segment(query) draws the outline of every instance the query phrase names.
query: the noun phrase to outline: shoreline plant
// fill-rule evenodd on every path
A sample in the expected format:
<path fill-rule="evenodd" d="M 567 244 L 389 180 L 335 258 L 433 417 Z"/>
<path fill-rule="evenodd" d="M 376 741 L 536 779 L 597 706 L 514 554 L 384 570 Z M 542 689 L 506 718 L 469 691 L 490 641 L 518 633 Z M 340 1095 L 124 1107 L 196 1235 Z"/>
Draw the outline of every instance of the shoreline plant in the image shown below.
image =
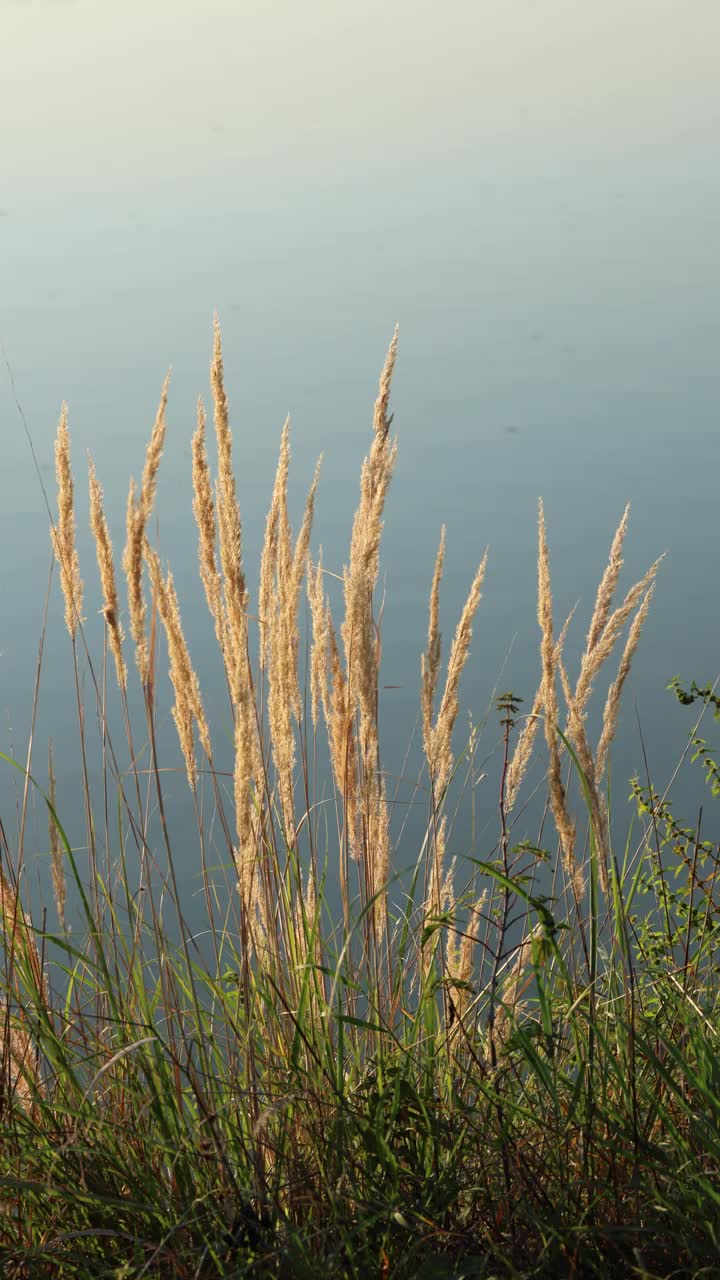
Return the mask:
<path fill-rule="evenodd" d="M 384 512 L 398 451 L 389 406 L 398 330 L 382 369 L 346 564 L 329 571 L 322 550 L 311 551 L 314 510 L 321 493 L 319 461 L 295 533 L 289 519 L 290 428 L 284 424 L 254 604 L 247 585 L 220 328 L 216 318 L 210 376 L 216 463 L 213 477 L 204 404 L 198 403 L 192 465 L 199 573 L 228 693 L 227 734 L 209 720 L 199 670 L 187 645 L 175 579 L 149 538 L 167 422 L 169 377 L 163 386 L 139 486 L 129 485 L 123 565 L 125 610 L 99 480 L 89 460 L 90 521 L 97 555 L 105 642 L 101 656 L 90 653 L 82 617 L 94 590 L 79 575 L 68 411 L 63 405 L 56 443 L 58 512 L 51 531 L 69 636 L 83 796 L 58 795 L 51 752 L 46 786 L 35 773 L 32 739 L 25 764 L 2 757 L 25 777 L 18 840 L 1 832 L 0 1263 L 9 1277 L 393 1277 L 710 1277 L 720 1254 L 720 1060 L 718 1048 L 718 765 L 699 728 L 706 713 L 720 714 L 716 686 L 672 686 L 681 704 L 698 707 L 689 741 L 710 793 L 694 827 L 683 826 L 649 780 L 631 783 L 639 817 L 619 849 L 614 837 L 607 768 L 623 694 L 652 600 L 659 560 L 617 601 L 629 508 L 614 535 L 576 677 L 566 669 L 565 644 L 573 613 L 557 631 L 543 505 L 538 511 L 538 686 L 525 701 L 512 690 L 497 697 L 495 826 L 468 836 L 467 803 L 479 770 L 477 725 L 459 742 L 460 687 L 480 606 L 488 553 L 481 555 L 444 664 L 439 609 L 447 539 L 442 529 L 430 586 L 428 632 L 419 675 L 423 768 L 414 793 L 427 812 L 422 839 L 408 850 L 393 813 L 380 724 L 382 609 L 377 597 Z M 179 751 L 191 799 L 206 918 L 202 938 L 187 925 L 166 788 L 167 744 L 159 735 L 166 664 Z M 54 911 L 33 922 L 24 909 L 25 812 L 31 787 L 46 804 Z M 599 737 L 591 737 L 587 706 L 611 664 Z M 83 850 L 67 836 L 80 802 L 86 831 Z M 68 926 L 70 902 L 81 913 L 81 928 Z"/>

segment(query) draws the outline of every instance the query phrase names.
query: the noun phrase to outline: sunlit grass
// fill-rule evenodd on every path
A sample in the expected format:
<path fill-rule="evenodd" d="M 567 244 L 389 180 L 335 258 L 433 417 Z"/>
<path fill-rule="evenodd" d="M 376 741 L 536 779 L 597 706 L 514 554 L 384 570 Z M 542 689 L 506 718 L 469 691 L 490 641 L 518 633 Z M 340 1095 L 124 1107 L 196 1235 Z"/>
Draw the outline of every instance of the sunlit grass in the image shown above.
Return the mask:
<path fill-rule="evenodd" d="M 91 467 L 91 512 L 102 592 L 79 580 L 67 414 L 58 434 L 59 517 L 53 526 L 67 625 L 69 688 L 77 716 L 81 792 L 73 796 L 40 776 L 36 743 L 22 763 L 2 758 L 26 779 L 17 839 L 4 832 L 0 886 L 3 968 L 0 1178 L 0 1260 L 8 1277 L 283 1277 L 708 1276 L 716 1274 L 720 1229 L 720 1061 L 718 1047 L 717 765 L 699 724 L 720 706 L 714 687 L 674 688 L 694 717 L 690 738 L 710 791 L 701 816 L 688 828 L 677 822 L 667 796 L 634 781 L 637 821 L 618 849 L 605 774 L 621 698 L 651 601 L 657 563 L 616 603 L 627 511 L 611 545 L 578 673 L 571 679 L 563 656 L 567 629 L 554 626 L 547 534 L 539 513 L 538 690 L 502 693 L 486 716 L 482 771 L 498 783 L 478 791 L 480 726 L 459 734 L 460 685 L 482 592 L 485 558 L 471 584 L 443 670 L 439 617 L 445 534 L 430 583 L 429 634 L 406 642 L 418 659 L 424 765 L 414 790 L 425 816 L 423 836 L 395 821 L 380 732 L 381 609 L 375 599 L 384 508 L 396 459 L 389 407 L 397 334 L 383 368 L 348 551 L 310 558 L 317 473 L 296 535 L 288 519 L 289 435 L 285 430 L 267 524 L 257 604 L 248 597 L 219 330 L 216 326 L 211 374 L 218 474 L 212 479 L 203 406 L 192 446 L 200 573 L 218 647 L 196 667 L 187 646 L 173 577 L 148 540 L 168 405 L 165 383 L 140 485 L 130 490 L 123 564 L 128 603 L 124 617 L 98 480 Z M 25 815 L 31 791 L 47 806 L 52 872 L 42 921 L 24 914 Z M 209 723 L 201 687 L 208 661 L 220 662 L 229 695 L 224 725 Z M 193 847 L 201 883 L 205 926 L 190 925 L 177 863 Z M 167 768 L 186 775 L 196 827 L 179 829 L 167 797 Z M 104 609 L 106 650 L 91 654 L 82 623 L 85 609 Z M 586 709 L 611 660 L 600 735 L 592 742 Z M 158 729 L 165 714 L 167 655 L 180 762 Z M 480 803 L 495 823 L 475 838 L 469 810 Z M 86 836 L 82 851 L 66 835 L 82 821 Z M 302 599 L 309 588 L 307 644 Z"/>

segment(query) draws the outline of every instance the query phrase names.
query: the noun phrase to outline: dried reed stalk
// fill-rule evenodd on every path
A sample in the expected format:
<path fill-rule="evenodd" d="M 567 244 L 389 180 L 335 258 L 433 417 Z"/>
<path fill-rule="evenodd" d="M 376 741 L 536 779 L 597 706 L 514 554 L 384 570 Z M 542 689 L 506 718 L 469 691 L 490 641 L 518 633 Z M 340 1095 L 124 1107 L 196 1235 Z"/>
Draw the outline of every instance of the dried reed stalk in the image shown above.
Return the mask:
<path fill-rule="evenodd" d="M 383 937 L 387 920 L 387 887 L 390 870 L 390 822 L 385 787 L 378 771 L 371 771 L 368 775 L 366 785 L 366 841 L 368 854 L 367 863 L 369 874 L 369 892 L 373 900 L 373 919 L 377 937 Z"/>
<path fill-rule="evenodd" d="M 441 660 L 441 634 L 439 628 L 439 593 L 444 563 L 446 529 L 442 526 L 430 594 L 427 652 L 421 656 L 421 680 L 422 684 L 421 699 L 423 726 L 423 738 L 427 754 L 431 735 L 434 701 Z"/>
<path fill-rule="evenodd" d="M 449 923 L 446 932 L 445 955 L 445 966 L 448 977 L 453 980 L 459 968 L 460 938 L 456 925 L 456 914 L 458 905 L 454 885 L 457 859 L 453 857 L 442 884 L 440 895 L 440 903 L 443 913 L 449 917 Z"/>
<path fill-rule="evenodd" d="M 310 866 L 302 895 L 298 895 L 294 908 L 293 919 L 296 943 L 301 959 L 309 955 L 316 966 L 322 965 L 322 945 L 319 933 L 319 918 L 316 925 L 317 902 L 316 895 L 315 880 L 312 867 Z"/>
<path fill-rule="evenodd" d="M 263 788 L 264 768 L 258 735 L 254 689 L 249 654 L 247 619 L 248 594 L 242 560 L 242 528 L 232 463 L 232 434 L 230 429 L 228 398 L 225 390 L 221 334 L 218 317 L 215 315 L 213 353 L 210 372 L 218 459 L 218 474 L 216 484 L 216 504 L 222 584 L 226 664 L 235 719 L 234 748 L 234 798 L 238 843 L 235 853 L 240 892 L 248 920 L 259 911 L 257 864 L 259 852 L 254 813 L 252 785 L 259 790 Z"/>
<path fill-rule="evenodd" d="M 295 740 L 293 720 L 301 722 L 302 704 L 298 676 L 299 629 L 298 624 L 299 597 L 306 568 L 319 473 L 318 463 L 307 499 L 302 523 L 294 549 L 288 515 L 287 492 L 290 459 L 289 425 L 286 421 L 282 434 L 280 455 L 270 510 L 268 516 L 261 565 L 261 665 L 267 664 L 269 671 L 268 716 L 273 756 L 279 786 L 286 838 L 289 845 L 295 844 L 294 786 Z"/>
<path fill-rule="evenodd" d="M 248 767 L 248 762 L 252 760 L 254 752 L 254 742 L 247 737 L 247 721 L 239 715 L 236 720 L 234 747 L 235 759 L 233 777 L 233 790 L 235 806 L 237 843 L 234 853 L 240 895 L 250 928 L 260 913 L 260 885 L 258 867 L 260 852 L 260 842 L 253 819 L 254 814 L 251 784 L 253 776 Z"/>
<path fill-rule="evenodd" d="M 436 955 L 441 936 L 437 922 L 442 915 L 447 913 L 454 902 L 454 860 L 449 869 L 443 875 L 447 835 L 447 817 L 444 813 L 439 819 L 434 820 L 431 836 L 422 919 L 423 935 L 427 929 L 431 928 L 429 935 L 423 940 L 421 957 L 423 974 L 426 980 Z M 449 941 L 451 954 L 455 943 Z M 448 968 L 452 966 L 452 954 Z"/>
<path fill-rule="evenodd" d="M 448 974 L 453 986 L 452 999 L 456 1018 L 459 1022 L 465 1016 L 470 1000 L 470 985 L 474 970 L 475 956 L 484 912 L 489 900 L 489 891 L 485 890 L 469 908 L 465 929 L 459 942 L 452 949 L 448 946 L 447 959 Z M 456 1035 L 459 1028 L 453 1028 Z"/>
<path fill-rule="evenodd" d="M 51 873 L 54 898 L 59 921 L 62 929 L 66 931 L 66 919 L 65 912 L 67 895 L 63 851 L 54 814 L 48 810 L 48 829 L 51 860 Z M 49 797 L 52 810 L 56 812 L 56 780 L 52 744 L 49 740 L 48 747 L 48 761 Z"/>
<path fill-rule="evenodd" d="M 558 711 L 556 684 L 555 648 L 553 638 L 552 601 L 548 550 L 546 537 L 543 505 L 541 500 L 539 506 L 538 599 L 538 620 L 541 631 L 541 654 L 543 674 L 542 701 L 545 711 L 545 732 L 549 755 L 549 766 L 548 773 L 550 805 L 560 841 L 565 868 L 570 879 L 575 881 L 578 873 L 575 857 L 576 828 L 568 809 L 566 793 L 561 774 L 560 756 L 557 739 Z"/>
<path fill-rule="evenodd" d="M 514 806 L 531 757 L 543 710 L 543 681 L 541 680 L 533 701 L 531 712 L 527 717 L 518 738 L 507 769 L 505 788 L 505 811 L 508 815 Z M 556 668 L 562 654 L 568 629 L 575 612 L 575 605 L 566 620 L 554 649 L 554 663 Z"/>
<path fill-rule="evenodd" d="M 391 382 L 397 354 L 398 330 L 396 329 L 385 359 L 373 415 L 374 436 L 370 450 L 362 465 L 359 504 L 353 521 L 349 562 L 344 574 L 345 594 L 345 616 L 341 631 L 345 654 L 350 706 L 360 712 L 360 753 L 364 768 L 374 755 L 377 768 L 377 707 L 378 657 L 372 608 L 372 598 L 379 571 L 379 549 L 383 525 L 384 506 L 397 455 L 397 441 L 391 440 L 389 433 L 392 417 L 388 412 Z"/>
<path fill-rule="evenodd" d="M 47 1002 L 47 992 L 46 981 L 31 919 L 22 909 L 17 890 L 0 865 L 0 936 L 4 941 L 6 952 L 9 947 L 24 946 L 27 950 L 27 957 L 35 986 L 42 999 Z"/>
<path fill-rule="evenodd" d="M 41 1086 L 37 1071 L 35 1050 L 29 1033 L 16 1016 L 7 1008 L 0 1013 L 0 1097 L 5 1101 L 9 1094 L 26 1113 L 30 1109 L 38 1092 L 42 1092 Z M 6 1211 L 9 1207 L 0 1200 L 0 1211 Z"/>
<path fill-rule="evenodd" d="M 70 451 L 70 438 L 67 406 L 63 403 L 55 443 L 55 459 L 58 490 L 58 520 L 51 533 L 55 555 L 59 566 L 61 586 L 65 602 L 65 619 L 68 632 L 74 641 L 78 626 L 83 620 L 81 616 L 83 597 L 83 589 L 75 538 L 74 491 Z"/>
<path fill-rule="evenodd" d="M 503 986 L 502 999 L 503 1006 L 496 1017 L 493 1030 L 496 1046 L 500 1047 L 505 1044 L 512 1029 L 512 1023 L 515 1016 L 522 981 L 532 960 L 534 942 L 542 937 L 542 925 L 537 924 L 528 937 L 521 943 Z"/>
<path fill-rule="evenodd" d="M 424 909 L 425 919 L 439 913 L 446 835 L 446 817 L 437 818 L 453 768 L 452 735 L 459 708 L 458 697 L 459 684 L 469 653 L 474 617 L 480 601 L 487 560 L 487 551 L 477 570 L 457 626 L 450 652 L 444 689 L 434 726 L 433 721 L 433 704 L 440 663 L 440 637 L 438 623 L 439 587 L 442 574 L 445 541 L 443 531 L 437 556 L 430 598 L 428 640 L 428 650 L 422 661 L 422 685 L 421 698 L 423 721 L 423 742 L 430 778 L 432 802 L 432 827 L 429 855 L 430 862 Z"/>
<path fill-rule="evenodd" d="M 574 698 L 579 716 L 584 714 L 597 673 L 610 656 L 625 624 L 638 605 L 653 582 L 664 556 L 660 556 L 650 567 L 642 578 L 629 589 L 623 601 L 608 618 L 592 649 L 586 650 L 581 661 L 580 672 L 574 694 Z"/>
<path fill-rule="evenodd" d="M 425 736 L 425 751 L 435 798 L 434 803 L 440 803 L 451 774 L 453 765 L 452 735 L 459 708 L 458 693 L 461 676 L 469 655 L 473 622 L 481 597 L 481 590 L 486 570 L 487 556 L 486 552 L 476 572 L 455 632 L 450 653 L 444 689 L 434 726 L 432 724 L 432 701 L 423 711 L 423 718 L 427 717 L 430 727 Z M 430 672 L 434 659 L 429 652 L 425 662 L 425 670 Z"/>
<path fill-rule="evenodd" d="M 613 597 L 623 563 L 622 551 L 629 520 L 630 505 L 627 504 L 611 545 L 608 563 L 598 587 L 595 604 L 586 642 L 586 651 L 589 655 L 595 647 L 606 625 Z"/>
<path fill-rule="evenodd" d="M 312 642 L 310 662 L 311 711 L 314 728 L 317 728 L 320 706 L 322 706 L 327 724 L 329 721 L 329 683 L 328 674 L 329 652 L 329 633 L 328 608 L 323 585 L 323 559 L 321 547 L 316 565 L 308 564 L 307 589 L 311 613 L 312 629 Z"/>
<path fill-rule="evenodd" d="M 607 566 L 599 584 L 580 669 L 580 674 L 573 696 L 576 717 L 583 722 L 585 709 L 590 697 L 594 681 L 600 669 L 610 655 L 624 624 L 645 590 L 653 581 L 662 557 L 652 565 L 642 580 L 630 589 L 621 605 L 611 614 L 612 601 L 623 563 L 622 552 L 627 530 L 630 509 L 627 505 L 612 542 Z M 531 712 L 518 739 L 508 770 L 506 782 L 506 812 L 510 811 L 515 804 L 520 786 L 530 760 L 537 730 L 538 718 L 543 712 L 542 694 L 544 683 L 544 676 L 535 696 Z M 555 648 L 554 665 L 556 670 L 562 653 L 564 641 L 573 610 L 567 620 Z M 568 718 L 566 729 L 574 743 L 571 724 Z"/>
<path fill-rule="evenodd" d="M 175 703 L 172 709 L 190 787 L 195 788 L 197 778 L 193 726 L 193 722 L 197 725 L 198 733 L 205 754 L 212 766 L 212 746 L 198 679 L 191 661 L 182 625 L 179 604 L 172 574 L 168 571 L 167 578 L 163 579 L 157 554 L 149 548 L 145 548 L 154 595 L 167 640 L 170 668 L 169 672 L 175 695 Z"/>
<path fill-rule="evenodd" d="M 216 504 L 219 533 L 220 561 L 222 569 L 224 602 L 228 629 L 231 686 L 236 705 L 244 704 L 248 693 L 246 679 L 248 672 L 247 629 L 246 609 L 248 596 L 242 558 L 242 528 L 232 463 L 232 435 L 229 422 L 229 408 L 225 387 L 221 335 L 217 315 L 214 321 L 214 343 L 211 367 L 211 382 L 214 406 L 214 419 L 218 456 L 218 473 L 216 487 Z"/>
<path fill-rule="evenodd" d="M 564 665 L 561 660 L 559 669 L 568 711 L 568 733 L 584 777 L 584 791 L 596 847 L 601 885 L 606 895 L 609 890 L 607 864 L 608 834 L 604 811 L 597 787 L 595 766 L 584 720 L 572 691 Z M 578 902 L 584 891 L 584 877 L 576 867 L 573 885 Z"/>
<path fill-rule="evenodd" d="M 447 815 L 443 813 L 435 827 L 432 838 L 432 853 L 426 897 L 426 915 L 437 916 L 442 912 L 446 903 L 455 897 L 452 891 L 453 877 L 452 867 L 444 873 L 444 861 L 447 842 Z"/>
<path fill-rule="evenodd" d="M 42 1093 L 42 1082 L 38 1074 L 36 1049 L 21 1011 L 14 1011 L 11 1006 L 16 1002 L 22 1007 L 22 995 L 13 962 L 6 964 L 6 969 L 11 971 L 15 999 L 6 990 L 4 1008 L 0 1013 L 0 1097 L 12 1096 L 26 1112 L 32 1105 L 38 1092 Z M 6 959 L 20 948 L 27 947 L 27 956 L 36 990 L 47 1006 L 47 990 L 45 978 L 32 929 L 32 922 L 20 907 L 17 892 L 0 866 L 0 940 L 3 944 Z"/>
<path fill-rule="evenodd" d="M 345 837 L 351 854 L 356 854 L 357 828 L 357 817 L 359 810 L 359 799 L 355 737 L 352 730 L 352 714 L 349 701 L 349 692 L 332 618 L 328 609 L 326 616 L 329 635 L 330 666 L 332 683 L 330 697 L 328 735 L 331 759 L 337 788 L 343 799 L 345 826 Z"/>
<path fill-rule="evenodd" d="M 297 690 L 296 714 L 299 720 L 301 714 L 300 695 L 297 679 L 297 659 L 299 644 L 298 609 L 303 580 L 310 568 L 309 549 L 322 461 L 322 454 L 317 460 L 312 482 L 307 496 L 301 525 L 296 541 L 292 559 L 290 580 L 291 632 L 295 670 L 295 682 Z"/>
<path fill-rule="evenodd" d="M 606 769 L 608 752 L 615 734 L 622 691 L 630 671 L 631 666 L 639 641 L 641 632 L 647 618 L 654 588 L 650 587 L 644 597 L 630 628 L 616 678 L 610 686 L 604 710 L 603 723 L 595 758 L 595 771 L 597 783 L 601 781 Z"/>
<path fill-rule="evenodd" d="M 121 690 L 125 692 L 127 681 L 127 670 L 122 651 L 123 633 L 119 618 L 119 606 L 112 545 L 103 505 L 103 490 L 97 478 L 93 461 L 89 458 L 90 525 L 93 534 L 104 602 L 103 611 L 110 648 L 114 659 L 118 683 Z"/>
<path fill-rule="evenodd" d="M 379 553 L 385 502 L 397 455 L 397 441 L 390 438 L 391 416 L 388 412 L 391 383 L 397 354 L 398 332 L 396 327 L 383 367 L 373 414 L 373 441 L 361 468 L 360 499 L 353 521 L 349 560 L 344 572 L 345 615 L 341 630 L 345 659 L 345 675 L 341 681 L 338 647 L 331 634 L 331 666 L 333 673 L 332 716 L 337 718 L 330 731 L 336 780 L 341 769 L 346 824 L 351 852 L 357 857 L 363 851 L 369 893 L 380 893 L 374 912 L 376 927 L 383 928 L 386 914 L 384 893 L 389 859 L 389 824 L 384 789 L 379 774 L 378 699 L 380 644 L 373 614 L 373 595 L 379 572 Z M 357 783 L 350 775 L 350 760 L 360 771 Z M 353 720 L 358 713 L 357 747 L 353 742 Z M 365 828 L 359 833 L 355 822 L 361 811 Z M 360 788 L 362 809 L 358 809 L 356 788 Z"/>
<path fill-rule="evenodd" d="M 166 412 L 170 375 L 168 374 L 163 385 L 159 404 L 147 449 L 140 491 L 138 496 L 133 480 L 130 485 L 126 517 L 126 543 L 123 555 L 123 567 L 126 575 L 131 633 L 135 644 L 136 662 L 142 683 L 147 684 L 150 672 L 150 662 L 145 625 L 146 611 L 142 582 L 143 560 L 146 541 L 146 529 L 153 508 L 157 485 L 157 475 L 164 445 L 166 429 Z"/>
<path fill-rule="evenodd" d="M 462 939 L 459 951 L 459 962 L 456 975 L 458 982 L 469 983 L 472 976 L 474 965 L 474 957 L 484 911 L 488 903 L 489 897 L 489 891 L 485 889 L 470 908 L 465 934 Z"/>
<path fill-rule="evenodd" d="M 226 639 L 222 593 L 222 581 L 216 558 L 216 525 L 212 483 L 207 455 L 206 432 L 206 415 L 201 397 L 197 407 L 197 423 L 192 443 L 193 509 L 198 530 L 198 553 L 200 574 L 209 611 L 214 623 L 219 648 L 224 660 L 226 659 Z"/>
<path fill-rule="evenodd" d="M 605 893 L 609 893 L 608 860 L 609 835 L 606 810 L 599 793 L 599 784 L 604 772 L 608 750 L 616 725 L 620 697 L 649 607 L 654 581 L 663 556 L 653 563 L 642 578 L 630 588 L 621 604 L 611 613 L 611 603 L 622 563 L 621 554 L 630 509 L 626 509 L 612 544 L 608 565 L 600 584 L 577 683 L 573 693 L 562 662 L 560 669 L 568 712 L 566 730 L 585 777 L 590 814 L 596 846 L 601 884 Z M 610 657 L 625 624 L 639 604 L 639 609 L 626 643 L 618 675 L 608 695 L 598 755 L 594 760 L 585 727 L 586 709 L 597 674 Z M 584 887 L 584 879 L 577 869 L 572 877 L 577 898 Z"/>
<path fill-rule="evenodd" d="M 290 460 L 289 419 L 286 419 L 282 430 L 280 451 L 270 506 L 267 517 L 265 535 L 261 557 L 259 601 L 260 649 L 260 665 L 263 669 L 269 664 L 276 578 L 277 574 L 281 508 L 286 513 L 288 477 Z M 288 548 L 285 555 L 289 555 L 289 532 L 285 531 Z"/>
<path fill-rule="evenodd" d="M 278 781 L 286 840 L 289 848 L 295 844 L 294 786 L 295 740 L 293 724 L 293 714 L 295 687 L 288 613 L 286 607 L 274 611 L 270 652 L 270 680 L 268 696 L 268 717 L 273 758 Z"/>

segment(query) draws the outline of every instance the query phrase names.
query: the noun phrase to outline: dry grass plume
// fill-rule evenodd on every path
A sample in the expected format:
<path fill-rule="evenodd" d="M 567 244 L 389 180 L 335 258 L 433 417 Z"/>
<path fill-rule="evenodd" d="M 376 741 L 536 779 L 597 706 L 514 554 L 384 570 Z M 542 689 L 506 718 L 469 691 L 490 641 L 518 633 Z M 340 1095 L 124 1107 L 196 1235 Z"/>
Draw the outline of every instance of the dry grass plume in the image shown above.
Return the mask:
<path fill-rule="evenodd" d="M 52 532 L 53 545 L 60 571 L 60 578 L 65 604 L 65 621 L 70 636 L 74 639 L 82 619 L 83 588 L 75 537 L 74 490 L 71 461 L 67 406 L 63 403 L 55 443 L 55 459 L 58 490 L 58 520 Z"/>

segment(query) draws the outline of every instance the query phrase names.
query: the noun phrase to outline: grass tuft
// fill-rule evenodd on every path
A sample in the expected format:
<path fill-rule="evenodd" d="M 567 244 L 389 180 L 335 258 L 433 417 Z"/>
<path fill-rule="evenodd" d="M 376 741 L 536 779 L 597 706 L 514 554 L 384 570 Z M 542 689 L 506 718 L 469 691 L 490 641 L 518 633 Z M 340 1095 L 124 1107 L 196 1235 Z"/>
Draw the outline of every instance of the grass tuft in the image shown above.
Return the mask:
<path fill-rule="evenodd" d="M 7 1277 L 353 1278 L 698 1277 L 716 1274 L 720 1247 L 719 844 L 712 831 L 720 772 L 700 725 L 707 712 L 720 715 L 716 686 L 672 685 L 682 705 L 695 706 L 690 767 L 701 770 L 710 795 L 693 826 L 684 826 L 648 779 L 631 783 L 637 818 L 622 851 L 616 847 L 607 768 L 621 699 L 651 603 L 657 562 L 614 608 L 628 526 L 627 509 L 613 540 L 576 680 L 562 656 L 571 617 L 557 638 L 553 626 L 549 552 L 541 504 L 538 566 L 539 681 L 528 707 L 509 690 L 462 741 L 458 729 L 459 697 L 485 570 L 483 557 L 459 619 L 437 708 L 441 661 L 439 595 L 446 551 L 443 528 L 432 581 L 419 702 L 425 759 L 413 793 L 424 814 L 421 834 L 397 818 L 380 747 L 381 610 L 376 600 L 384 510 L 397 457 L 389 405 L 399 341 L 395 332 L 383 367 L 346 562 L 311 552 L 313 515 L 321 495 L 316 472 L 296 537 L 289 524 L 290 445 L 287 423 L 267 522 L 257 607 L 246 583 L 219 323 L 215 324 L 211 376 L 218 463 L 214 481 L 201 402 L 192 452 L 199 569 L 218 649 L 192 665 L 173 576 L 148 538 L 165 433 L 169 383 L 163 386 L 139 492 L 130 489 L 123 568 L 141 698 L 133 693 L 100 483 L 90 462 L 91 513 L 106 626 L 103 655 L 90 653 L 83 624 L 66 409 L 58 431 L 59 512 L 54 537 L 65 601 L 78 736 L 80 795 L 58 794 L 51 754 L 47 789 L 33 773 L 32 742 L 24 765 L 2 756 L 47 805 L 54 903 L 35 922 L 25 909 L 25 825 L 0 843 L 0 1262 Z M 227 715 L 210 729 L 200 680 L 212 659 L 227 680 Z M 191 917 L 179 890 L 179 858 L 195 847 L 203 898 Z M 600 736 L 594 746 L 587 704 L 624 635 L 618 667 L 607 684 Z M 177 821 L 167 779 L 185 776 L 194 826 Z M 177 755 L 163 732 L 166 658 L 174 696 Z M 342 616 L 333 616 L 332 578 L 342 580 Z M 309 602 L 307 629 L 298 615 L 304 582 Z M 479 755 L 489 725 L 497 742 Z M 82 820 L 82 841 L 67 834 Z"/>

